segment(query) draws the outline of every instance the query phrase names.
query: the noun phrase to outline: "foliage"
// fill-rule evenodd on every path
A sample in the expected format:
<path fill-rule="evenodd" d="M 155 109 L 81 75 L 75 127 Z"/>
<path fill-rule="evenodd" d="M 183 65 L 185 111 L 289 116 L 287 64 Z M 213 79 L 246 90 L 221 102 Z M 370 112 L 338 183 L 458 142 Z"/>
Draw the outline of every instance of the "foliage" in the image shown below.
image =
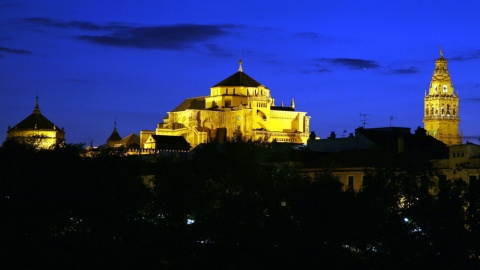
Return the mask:
<path fill-rule="evenodd" d="M 385 154 L 376 167 L 369 169 L 361 192 L 345 190 L 338 178 L 330 173 L 324 172 L 311 179 L 301 173 L 301 164 L 292 161 L 292 150 L 273 143 L 247 140 L 239 136 L 224 143 L 210 142 L 196 149 L 192 160 L 157 159 L 153 164 L 136 156 L 125 156 L 121 149 L 104 149 L 93 155 L 86 155 L 82 145 L 68 145 L 50 150 L 39 150 L 24 144 L 5 142 L 0 149 L 0 246 L 5 268 L 98 268 L 102 267 L 180 269 L 303 269 L 336 268 L 376 269 L 449 267 L 472 268 L 479 266 L 480 243 L 480 184 L 476 180 L 468 185 L 460 178 L 436 182 L 434 166 L 419 153 Z M 145 184 L 143 179 L 153 179 L 152 185 Z"/>

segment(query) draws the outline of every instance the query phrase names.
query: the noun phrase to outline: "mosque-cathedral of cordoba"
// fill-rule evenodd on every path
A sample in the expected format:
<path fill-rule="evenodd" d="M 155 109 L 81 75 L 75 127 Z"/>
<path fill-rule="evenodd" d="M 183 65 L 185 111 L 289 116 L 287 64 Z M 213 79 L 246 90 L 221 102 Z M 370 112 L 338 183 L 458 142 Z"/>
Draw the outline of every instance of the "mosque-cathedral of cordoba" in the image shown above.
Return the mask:
<path fill-rule="evenodd" d="M 115 124 L 114 130 L 108 140 L 106 145 L 111 147 L 120 146 L 138 149 L 135 153 L 147 153 L 164 147 L 168 148 L 168 144 L 175 144 L 174 148 L 186 151 L 202 143 L 215 139 L 220 142 L 224 141 L 238 135 L 255 140 L 262 140 L 301 145 L 306 145 L 310 135 L 310 118 L 306 112 L 296 111 L 294 98 L 289 106 L 277 105 L 268 88 L 243 72 L 242 62 L 240 59 L 238 71 L 210 88 L 210 95 L 206 96 L 187 98 L 167 115 L 157 126 L 155 130 L 140 130 L 140 136 L 132 134 L 122 139 L 118 133 Z M 446 60 L 441 49 L 440 56 L 435 63 L 435 68 L 428 92 L 424 98 L 424 114 L 423 123 L 427 134 L 448 145 L 462 144 L 462 137 L 459 131 L 459 96 L 454 91 L 453 83 L 450 77 Z M 41 143 L 35 142 L 39 148 L 48 148 L 65 142 L 65 131 L 59 128 L 40 113 L 37 96 L 35 108 L 32 114 L 16 125 L 8 128 L 7 139 L 15 139 L 23 141 L 41 140 Z"/>
<path fill-rule="evenodd" d="M 210 96 L 187 98 L 163 119 L 163 123 L 159 123 L 155 131 L 140 131 L 140 142 L 147 148 L 155 148 L 153 143 L 149 143 L 149 137 L 154 134 L 168 136 L 183 136 L 192 147 L 216 138 L 220 141 L 240 134 L 254 140 L 263 140 L 301 144 L 306 144 L 310 132 L 309 128 L 310 118 L 306 112 L 296 111 L 293 98 L 289 107 L 276 105 L 269 89 L 245 73 L 242 68 L 242 61 L 240 60 L 238 71 L 232 75 L 210 88 Z"/>

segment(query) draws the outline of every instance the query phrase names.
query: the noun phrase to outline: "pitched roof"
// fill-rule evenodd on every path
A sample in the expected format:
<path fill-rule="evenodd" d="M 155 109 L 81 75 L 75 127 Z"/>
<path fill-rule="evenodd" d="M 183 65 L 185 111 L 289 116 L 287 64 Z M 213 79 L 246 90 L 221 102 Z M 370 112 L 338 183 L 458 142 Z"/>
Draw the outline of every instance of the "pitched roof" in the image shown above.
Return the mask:
<path fill-rule="evenodd" d="M 172 111 L 174 112 L 183 111 L 189 109 L 194 109 L 201 110 L 205 109 L 205 96 L 201 97 L 188 98 L 186 99 L 179 105 Z"/>
<path fill-rule="evenodd" d="M 21 130 L 34 130 L 32 129 L 41 130 L 57 130 L 57 126 L 44 116 L 41 113 L 38 104 L 38 96 L 36 100 L 36 105 L 32 114 L 27 117 L 19 123 L 12 128 L 12 129 Z"/>
<path fill-rule="evenodd" d="M 188 150 L 191 148 L 190 145 L 183 136 L 178 136 L 156 135 L 151 135 L 152 137 L 155 141 L 155 145 L 156 149 L 175 150 Z"/>
<path fill-rule="evenodd" d="M 262 84 L 258 82 L 245 73 L 241 71 L 238 71 L 229 77 L 220 82 L 213 86 L 214 87 L 229 86 L 238 86 L 253 87 L 257 87 L 261 85 Z"/>
<path fill-rule="evenodd" d="M 346 150 L 332 153 L 324 156 L 319 159 L 309 163 L 304 166 L 305 169 L 320 168 L 337 168 L 360 167 L 368 167 L 378 165 L 385 160 L 385 156 L 388 152 L 383 151 L 379 149 L 357 149 L 353 150 Z"/>
<path fill-rule="evenodd" d="M 117 129 L 115 128 L 107 140 L 107 142 L 116 142 L 121 140 L 122 139 L 121 137 L 117 131 Z"/>
<path fill-rule="evenodd" d="M 133 133 L 132 133 L 119 141 L 118 144 L 122 144 L 124 146 L 128 148 L 139 148 L 140 146 L 140 137 L 137 135 Z"/>

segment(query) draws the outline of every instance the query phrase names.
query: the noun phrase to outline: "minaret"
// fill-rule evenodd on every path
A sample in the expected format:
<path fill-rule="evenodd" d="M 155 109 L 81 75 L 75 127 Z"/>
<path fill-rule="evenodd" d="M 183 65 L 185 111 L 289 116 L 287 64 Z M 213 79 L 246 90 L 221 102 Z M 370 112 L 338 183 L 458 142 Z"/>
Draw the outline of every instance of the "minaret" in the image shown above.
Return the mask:
<path fill-rule="evenodd" d="M 453 84 L 447 66 L 447 61 L 443 56 L 443 50 L 440 48 L 440 56 L 435 62 L 435 68 L 428 92 L 424 98 L 424 120 L 423 118 L 424 127 L 428 135 L 432 136 L 448 145 L 462 144 L 462 137 L 459 131 L 459 124 L 460 120 L 459 115 L 459 104 L 458 91 L 455 95 Z"/>

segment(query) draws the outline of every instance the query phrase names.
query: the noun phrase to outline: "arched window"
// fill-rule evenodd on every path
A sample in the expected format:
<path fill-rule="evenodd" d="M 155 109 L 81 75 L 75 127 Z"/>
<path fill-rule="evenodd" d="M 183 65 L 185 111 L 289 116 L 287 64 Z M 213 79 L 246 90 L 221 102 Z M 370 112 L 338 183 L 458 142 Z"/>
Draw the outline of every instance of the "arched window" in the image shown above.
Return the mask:
<path fill-rule="evenodd" d="M 447 104 L 447 115 L 450 115 L 450 106 L 451 105 Z"/>

